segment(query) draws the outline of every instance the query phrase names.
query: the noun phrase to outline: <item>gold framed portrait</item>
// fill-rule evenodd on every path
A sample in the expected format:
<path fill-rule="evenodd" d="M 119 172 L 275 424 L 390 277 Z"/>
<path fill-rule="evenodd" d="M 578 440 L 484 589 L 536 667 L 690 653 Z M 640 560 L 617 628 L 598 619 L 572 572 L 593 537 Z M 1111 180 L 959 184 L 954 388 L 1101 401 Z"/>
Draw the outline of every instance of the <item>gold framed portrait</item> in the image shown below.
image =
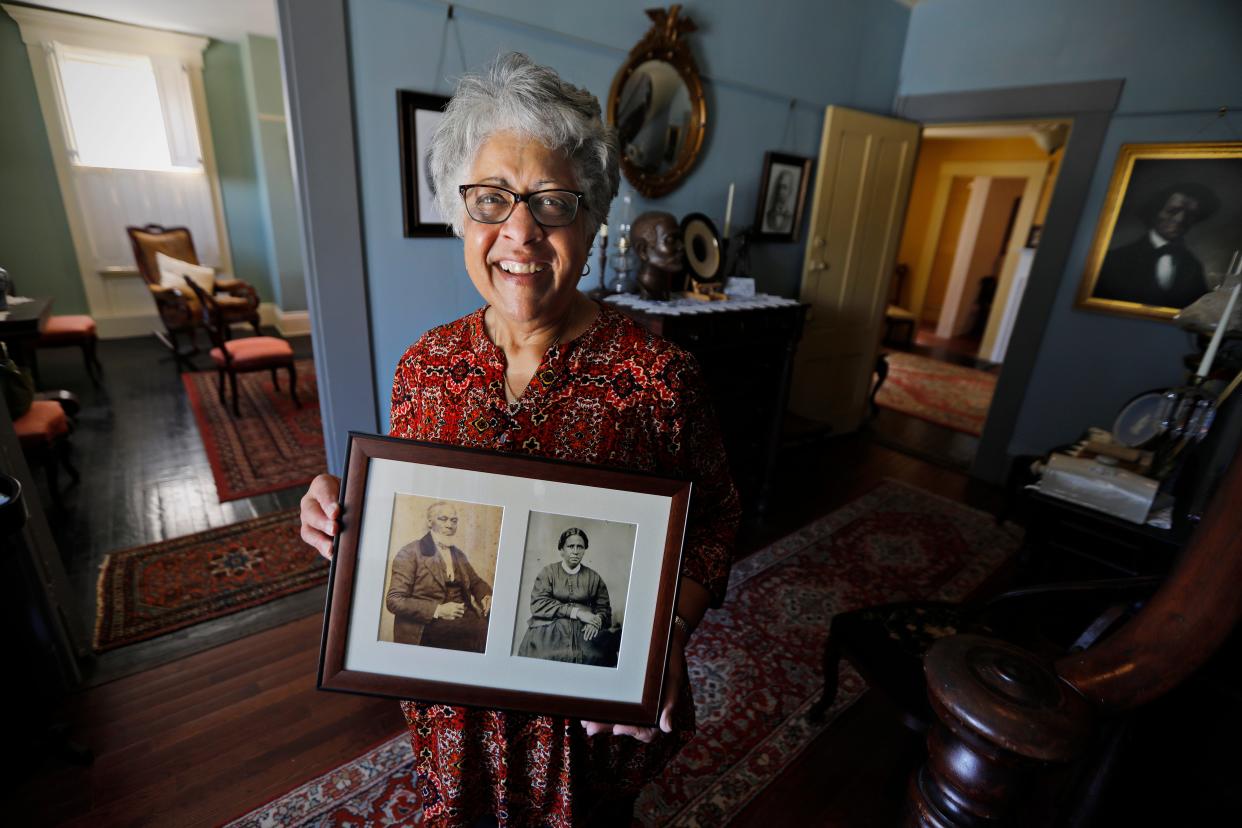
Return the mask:
<path fill-rule="evenodd" d="M 1078 293 L 1077 306 L 1117 314 L 1166 320 L 1221 283 L 1234 251 L 1242 248 L 1242 142 L 1225 143 L 1125 144 L 1121 146 Z"/>

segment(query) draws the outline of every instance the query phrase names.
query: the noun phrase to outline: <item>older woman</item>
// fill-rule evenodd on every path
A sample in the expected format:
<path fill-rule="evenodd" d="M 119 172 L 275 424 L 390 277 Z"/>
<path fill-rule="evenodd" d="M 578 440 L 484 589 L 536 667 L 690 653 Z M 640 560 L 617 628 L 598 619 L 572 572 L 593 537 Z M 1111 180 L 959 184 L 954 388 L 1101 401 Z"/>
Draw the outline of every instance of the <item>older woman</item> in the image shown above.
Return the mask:
<path fill-rule="evenodd" d="M 466 271 L 486 304 L 476 312 L 426 333 L 399 360 L 392 390 L 391 435 L 402 437 L 684 476 L 696 481 L 684 549 L 677 617 L 658 729 L 402 701 L 416 757 L 418 791 L 427 825 L 569 826 L 628 820 L 634 796 L 693 734 L 694 718 L 684 659 L 685 641 L 706 610 L 723 599 L 739 507 L 698 369 L 692 358 L 612 309 L 593 303 L 577 290 L 595 229 L 604 221 L 619 180 L 615 136 L 601 121 L 597 99 L 516 53 L 500 57 L 484 74 L 463 77 L 432 140 L 430 155 L 437 196 L 464 242 Z M 327 557 L 337 528 L 339 480 L 325 475 L 316 478 L 302 502 L 302 537 Z"/>
<path fill-rule="evenodd" d="M 583 559 L 589 547 L 589 539 L 582 529 L 573 526 L 561 534 L 557 545 L 562 561 L 548 565 L 539 572 L 531 589 L 528 628 L 518 649 L 520 656 L 599 666 L 615 666 L 617 653 L 617 635 L 611 631 L 612 608 L 606 583 L 599 573 L 584 564 Z"/>

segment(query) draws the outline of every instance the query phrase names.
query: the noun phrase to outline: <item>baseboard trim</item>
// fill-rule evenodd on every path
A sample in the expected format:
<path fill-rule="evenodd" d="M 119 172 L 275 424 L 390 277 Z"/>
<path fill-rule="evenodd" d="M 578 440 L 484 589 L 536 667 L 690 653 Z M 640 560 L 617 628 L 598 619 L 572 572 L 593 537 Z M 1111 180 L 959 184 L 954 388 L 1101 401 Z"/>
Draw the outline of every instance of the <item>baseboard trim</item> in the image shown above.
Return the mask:
<path fill-rule="evenodd" d="M 151 334 L 155 331 L 165 329 L 157 313 L 117 316 L 95 316 L 98 336 L 102 339 L 117 339 L 138 337 Z"/>
<path fill-rule="evenodd" d="M 284 312 L 278 309 L 278 317 L 275 324 L 282 336 L 294 336 L 309 335 L 311 331 L 309 312 L 305 310 Z"/>
<path fill-rule="evenodd" d="M 121 339 L 149 335 L 156 331 L 161 331 L 165 328 L 157 313 L 110 316 L 96 316 L 97 332 L 101 339 Z M 275 327 L 283 337 L 308 335 L 312 332 L 308 310 L 284 312 L 273 303 L 261 303 L 259 307 L 261 325 Z M 249 330 L 248 322 L 235 324 Z"/>

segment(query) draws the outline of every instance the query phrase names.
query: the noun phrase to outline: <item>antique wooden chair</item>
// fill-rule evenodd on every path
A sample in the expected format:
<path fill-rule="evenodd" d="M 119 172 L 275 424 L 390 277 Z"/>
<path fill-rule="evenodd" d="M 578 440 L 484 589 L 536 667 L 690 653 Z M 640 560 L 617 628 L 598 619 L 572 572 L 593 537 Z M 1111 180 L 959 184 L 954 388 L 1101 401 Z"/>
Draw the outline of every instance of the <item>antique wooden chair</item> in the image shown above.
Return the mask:
<path fill-rule="evenodd" d="M 943 828 L 1039 824 L 1086 824 L 1117 750 L 1116 728 L 1126 714 L 1161 698 L 1193 675 L 1226 640 L 1242 615 L 1242 509 L 1242 451 L 1237 452 L 1205 515 L 1168 577 L 1142 609 L 1109 637 L 1053 657 L 981 635 L 958 635 L 942 638 L 931 647 L 924 663 L 929 701 L 936 718 L 928 735 L 928 760 L 910 779 L 907 825 Z"/>
<path fill-rule="evenodd" d="M 97 329 L 94 319 L 88 315 L 54 315 L 49 318 L 47 325 L 36 342 L 35 350 L 65 347 L 79 347 L 82 351 L 85 367 L 92 384 L 98 387 L 103 368 L 96 355 L 96 348 L 98 340 Z M 32 368 L 37 380 L 38 374 L 37 363 L 33 363 Z"/>
<path fill-rule="evenodd" d="M 173 353 L 180 367 L 187 367 L 186 358 L 197 352 L 194 333 L 201 323 L 200 307 L 195 295 L 179 285 L 174 286 L 162 285 L 155 254 L 160 253 L 191 264 L 199 264 L 191 233 L 186 227 L 167 228 L 157 224 L 149 224 L 142 227 L 127 227 L 138 270 L 148 285 L 165 328 L 155 334 Z M 239 279 L 217 279 L 211 293 L 220 307 L 226 338 L 229 324 L 240 322 L 250 323 L 257 335 L 261 335 L 259 324 L 259 298 L 253 287 Z M 182 351 L 177 338 L 183 334 L 189 337 L 189 350 Z"/>
<path fill-rule="evenodd" d="M 214 346 L 210 353 L 218 373 L 218 393 L 222 404 L 228 406 L 225 391 L 225 379 L 227 375 L 233 399 L 232 408 L 234 416 L 240 416 L 237 374 L 269 370 L 274 384 L 279 391 L 278 368 L 288 371 L 291 397 L 296 407 L 301 408 L 296 385 L 297 379 L 292 346 L 283 338 L 268 336 L 245 337 L 231 340 L 227 338 L 224 312 L 216 299 L 188 277 L 184 280 L 198 300 L 202 325 L 206 330 Z"/>
<path fill-rule="evenodd" d="M 896 264 L 891 292 L 892 302 L 886 306 L 884 343 L 909 349 L 913 345 L 917 320 L 913 313 L 899 304 L 902 289 L 909 270 L 906 264 Z"/>
<path fill-rule="evenodd" d="M 64 508 L 59 480 L 59 472 L 62 467 L 69 475 L 73 484 L 80 482 L 80 474 L 69 460 L 70 446 L 69 438 L 74 426 L 74 417 L 80 408 L 77 398 L 67 391 L 40 392 L 27 411 L 13 423 L 21 447 L 31 468 L 43 467 L 53 507 L 59 511 Z"/>

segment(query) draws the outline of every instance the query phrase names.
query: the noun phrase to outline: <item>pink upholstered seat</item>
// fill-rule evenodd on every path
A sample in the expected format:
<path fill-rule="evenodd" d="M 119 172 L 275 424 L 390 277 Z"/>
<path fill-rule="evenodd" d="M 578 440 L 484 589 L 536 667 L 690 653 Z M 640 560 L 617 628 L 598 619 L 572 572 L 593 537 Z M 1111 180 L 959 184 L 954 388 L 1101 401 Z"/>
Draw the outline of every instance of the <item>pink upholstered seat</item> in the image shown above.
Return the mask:
<path fill-rule="evenodd" d="M 293 348 L 286 340 L 275 337 L 262 336 L 242 338 L 225 342 L 223 347 L 228 349 L 228 354 L 235 369 L 243 371 L 275 365 L 289 364 L 293 357 Z M 227 365 L 220 347 L 211 349 L 210 356 L 217 366 Z"/>
<path fill-rule="evenodd" d="M 90 315 L 55 315 L 50 317 L 44 329 L 35 344 L 37 349 L 58 348 L 69 346 L 78 347 L 82 350 L 84 363 L 88 374 L 93 384 L 99 385 L 102 367 L 96 355 L 96 346 L 98 339 L 96 321 Z M 38 383 L 38 368 L 37 361 L 33 361 L 31 366 Z"/>
<path fill-rule="evenodd" d="M 50 444 L 60 437 L 69 433 L 69 421 L 61 405 L 56 401 L 36 400 L 25 414 L 14 422 L 14 428 L 24 449 L 28 449 Z"/>
<path fill-rule="evenodd" d="M 56 315 L 50 317 L 46 327 L 42 333 L 39 342 L 40 346 L 77 344 L 86 339 L 97 336 L 96 324 L 92 317 L 85 315 Z"/>

